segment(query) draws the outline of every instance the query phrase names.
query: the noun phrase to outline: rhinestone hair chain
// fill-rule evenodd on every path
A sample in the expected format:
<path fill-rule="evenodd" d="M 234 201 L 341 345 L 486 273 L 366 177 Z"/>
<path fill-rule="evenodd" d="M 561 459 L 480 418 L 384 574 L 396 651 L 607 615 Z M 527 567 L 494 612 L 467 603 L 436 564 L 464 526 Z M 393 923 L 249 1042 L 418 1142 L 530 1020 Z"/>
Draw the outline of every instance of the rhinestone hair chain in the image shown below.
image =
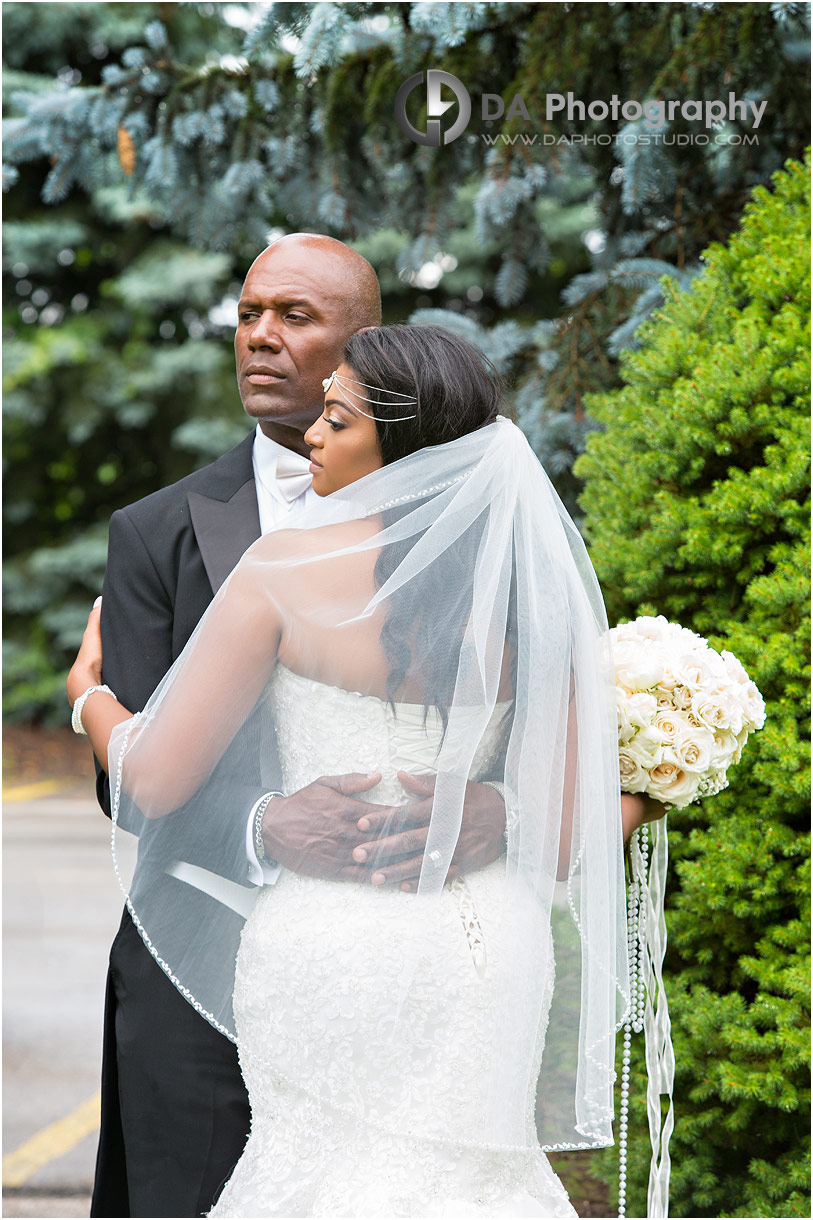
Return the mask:
<path fill-rule="evenodd" d="M 404 407 L 418 403 L 417 397 L 369 385 L 353 379 L 346 379 L 338 376 L 338 370 L 334 370 L 330 377 L 324 379 L 322 383 L 325 394 L 334 384 L 340 394 L 352 409 L 356 410 L 366 417 L 377 421 L 388 423 L 417 418 L 416 414 L 389 419 L 372 415 L 360 408 L 355 403 L 350 401 L 348 394 L 352 394 L 354 398 L 376 405 L 377 401 L 365 396 L 351 389 L 350 385 L 355 385 L 376 390 L 380 393 L 389 395 L 393 398 L 389 405 L 396 407 Z"/>

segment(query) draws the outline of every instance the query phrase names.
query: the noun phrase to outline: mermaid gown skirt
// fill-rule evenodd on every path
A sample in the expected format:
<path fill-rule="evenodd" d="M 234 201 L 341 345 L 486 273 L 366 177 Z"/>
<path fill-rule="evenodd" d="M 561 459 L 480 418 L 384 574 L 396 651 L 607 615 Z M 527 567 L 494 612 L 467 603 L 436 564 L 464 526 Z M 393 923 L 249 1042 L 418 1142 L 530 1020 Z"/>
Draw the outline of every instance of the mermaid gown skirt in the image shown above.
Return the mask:
<path fill-rule="evenodd" d="M 245 1151 L 210 1215 L 219 1217 L 576 1216 L 534 1135 L 535 1082 L 544 1044 L 547 1007 L 536 1038 L 536 1061 L 520 1116 L 526 1146 L 477 1142 L 485 1128 L 494 1065 L 499 1063 L 497 966 L 507 949 L 503 938 L 508 891 L 503 858 L 426 900 L 393 888 L 320 880 L 288 872 L 262 891 L 244 929 L 237 961 L 234 1006 L 240 1061 L 252 1108 L 251 1132 Z M 395 772 L 431 772 L 441 725 L 413 704 L 395 704 L 316 682 L 278 666 L 269 689 L 287 791 L 297 790 L 324 774 L 381 771 L 383 779 L 363 799 L 400 805 L 407 798 Z M 496 715 L 478 750 L 473 777 L 487 775 L 501 743 Z M 406 963 L 417 963 L 394 1039 L 390 998 L 403 987 Z M 548 1000 L 554 980 L 547 928 L 539 937 L 539 969 L 546 972 Z"/>

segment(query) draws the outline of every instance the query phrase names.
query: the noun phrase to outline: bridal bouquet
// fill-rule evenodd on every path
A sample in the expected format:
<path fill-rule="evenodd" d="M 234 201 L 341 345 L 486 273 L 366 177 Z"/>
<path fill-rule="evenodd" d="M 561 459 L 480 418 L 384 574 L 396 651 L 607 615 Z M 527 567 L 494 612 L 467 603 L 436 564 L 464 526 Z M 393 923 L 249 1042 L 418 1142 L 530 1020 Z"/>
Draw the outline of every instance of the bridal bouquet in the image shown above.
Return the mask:
<path fill-rule="evenodd" d="M 716 652 L 703 637 L 662 617 L 641 617 L 610 630 L 616 676 L 621 790 L 646 794 L 670 808 L 682 808 L 727 786 L 727 768 L 739 761 L 749 733 L 762 727 L 766 714 L 762 696 L 738 659 L 730 651 Z M 669 1141 L 674 1122 L 673 1091 L 675 1065 L 669 1014 L 662 973 L 666 944 L 664 901 L 668 860 L 667 832 L 661 821 L 637 830 L 630 843 L 630 881 L 628 889 L 628 940 L 631 1004 L 625 1023 L 619 1134 L 619 1216 L 626 1216 L 626 1152 L 631 1033 L 644 1031 L 647 1072 L 647 1105 L 652 1152 L 647 1204 L 647 1217 L 669 1217 Z M 662 1114 L 662 1095 L 668 1098 L 667 1115 Z"/>
<path fill-rule="evenodd" d="M 762 696 L 738 659 L 730 651 L 717 652 L 699 635 L 664 618 L 643 616 L 613 628 L 610 632 L 616 671 L 620 774 L 622 791 L 645 793 L 672 808 L 681 808 L 699 799 L 716 793 L 728 785 L 727 769 L 739 761 L 749 733 L 762 727 L 766 715 Z"/>

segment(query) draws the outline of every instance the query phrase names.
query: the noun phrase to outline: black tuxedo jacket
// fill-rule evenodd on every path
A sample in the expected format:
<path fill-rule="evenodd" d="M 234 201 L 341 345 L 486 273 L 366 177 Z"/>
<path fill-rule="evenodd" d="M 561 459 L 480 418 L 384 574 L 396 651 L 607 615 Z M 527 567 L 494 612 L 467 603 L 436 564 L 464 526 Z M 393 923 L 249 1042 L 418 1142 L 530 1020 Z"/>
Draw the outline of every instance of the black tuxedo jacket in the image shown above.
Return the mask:
<path fill-rule="evenodd" d="M 139 711 L 186 644 L 216 592 L 250 544 L 261 535 L 252 463 L 253 434 L 211 465 L 113 514 L 110 524 L 108 561 L 103 588 L 102 631 L 104 680 L 129 710 Z M 224 790 L 221 821 L 215 829 L 222 842 L 228 845 L 230 879 L 246 885 L 248 864 L 245 849 L 245 829 L 251 806 L 264 791 L 258 774 L 244 774 L 244 788 Z M 140 867 L 147 866 L 153 835 L 160 836 L 162 859 L 172 852 L 172 839 L 177 837 L 179 858 L 206 866 L 206 859 L 195 859 L 194 840 L 182 809 L 146 828 L 139 847 Z M 97 796 L 104 811 L 110 816 L 110 781 L 97 765 Z"/>
<path fill-rule="evenodd" d="M 261 535 L 252 464 L 253 433 L 214 463 L 124 509 L 116 511 L 110 520 L 108 562 L 103 587 L 102 637 L 103 647 L 103 678 L 126 707 L 135 712 L 142 709 L 153 690 L 182 650 L 219 587 L 250 544 Z M 98 775 L 97 792 L 102 808 L 110 815 L 110 791 L 106 775 Z"/>

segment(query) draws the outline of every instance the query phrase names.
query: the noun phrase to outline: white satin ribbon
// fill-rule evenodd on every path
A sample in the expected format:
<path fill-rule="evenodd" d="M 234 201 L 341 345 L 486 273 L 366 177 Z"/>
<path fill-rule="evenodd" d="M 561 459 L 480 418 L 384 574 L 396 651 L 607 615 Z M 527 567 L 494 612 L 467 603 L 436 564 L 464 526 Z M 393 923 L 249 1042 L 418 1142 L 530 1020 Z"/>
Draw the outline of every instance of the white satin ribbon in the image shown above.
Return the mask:
<path fill-rule="evenodd" d="M 262 887 L 247 888 L 201 867 L 182 861 L 174 861 L 166 868 L 167 873 L 203 892 L 247 919 L 252 912 L 258 893 Z"/>
<path fill-rule="evenodd" d="M 640 966 L 646 990 L 644 1021 L 645 1054 L 647 1069 L 647 1111 L 652 1152 L 647 1203 L 647 1218 L 664 1218 L 669 1216 L 669 1190 L 670 1168 L 669 1142 L 674 1125 L 673 1095 L 675 1063 L 671 1034 L 671 1025 L 662 971 L 667 941 L 664 901 L 668 859 L 668 842 L 666 818 L 649 824 L 652 843 L 648 882 L 644 883 L 642 897 L 646 903 L 645 932 L 645 953 L 641 954 Z M 664 1094 L 669 1098 L 666 1116 L 662 1117 L 661 1098 Z"/>

